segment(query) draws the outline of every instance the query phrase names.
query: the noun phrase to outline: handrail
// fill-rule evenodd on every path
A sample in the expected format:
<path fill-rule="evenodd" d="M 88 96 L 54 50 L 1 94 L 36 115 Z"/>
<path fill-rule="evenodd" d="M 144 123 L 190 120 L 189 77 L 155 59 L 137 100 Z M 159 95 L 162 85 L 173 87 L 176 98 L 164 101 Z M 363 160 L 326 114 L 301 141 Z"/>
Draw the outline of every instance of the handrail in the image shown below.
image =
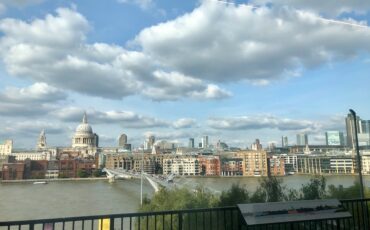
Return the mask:
<path fill-rule="evenodd" d="M 235 206 L 225 206 L 227 207 L 204 208 L 193 209 L 173 210 L 160 211 L 146 212 L 125 213 L 119 214 L 112 214 L 98 215 L 88 216 L 68 217 L 60 218 L 40 219 L 30 220 L 12 221 L 0 222 L 0 226 L 18 225 L 45 223 L 67 222 L 74 221 L 91 220 L 113 218 L 119 218 L 140 217 L 158 215 L 168 215 L 182 213 L 189 213 L 204 212 L 224 210 L 235 210 L 238 208 Z"/>

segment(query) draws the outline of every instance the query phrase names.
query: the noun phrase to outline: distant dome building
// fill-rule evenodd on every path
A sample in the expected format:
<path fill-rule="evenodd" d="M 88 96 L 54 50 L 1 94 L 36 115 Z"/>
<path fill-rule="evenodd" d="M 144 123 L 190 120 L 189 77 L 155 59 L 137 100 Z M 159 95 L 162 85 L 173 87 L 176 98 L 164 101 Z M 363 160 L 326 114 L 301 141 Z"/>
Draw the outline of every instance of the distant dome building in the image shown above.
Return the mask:
<path fill-rule="evenodd" d="M 93 132 L 92 127 L 88 124 L 86 112 L 83 117 L 82 122 L 81 124 L 77 126 L 75 133 L 72 140 L 72 147 L 75 148 L 81 148 L 98 147 L 98 136 L 94 133 Z"/>

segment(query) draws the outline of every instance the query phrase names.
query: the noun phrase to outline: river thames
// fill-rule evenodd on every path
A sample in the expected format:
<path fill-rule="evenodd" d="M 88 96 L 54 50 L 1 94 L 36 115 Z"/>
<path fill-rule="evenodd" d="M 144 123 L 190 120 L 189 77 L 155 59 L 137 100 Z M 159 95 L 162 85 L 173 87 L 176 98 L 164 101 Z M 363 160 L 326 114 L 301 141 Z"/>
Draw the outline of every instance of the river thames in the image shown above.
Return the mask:
<path fill-rule="evenodd" d="M 50 182 L 45 185 L 35 185 L 31 183 L 0 183 L 0 221 L 35 219 L 90 215 L 109 214 L 133 212 L 137 211 L 140 204 L 140 180 L 120 180 L 110 184 L 107 180 L 95 180 L 93 181 L 70 181 Z M 245 186 L 249 191 L 253 191 L 257 188 L 259 177 L 211 178 L 177 178 L 176 181 L 189 188 L 194 188 L 199 184 L 215 193 L 219 193 L 223 190 L 227 190 L 233 183 L 238 183 Z M 287 187 L 296 189 L 300 188 L 302 184 L 309 182 L 310 176 L 302 175 L 291 176 L 283 177 L 284 183 Z M 356 176 L 327 176 L 327 185 L 332 184 L 337 185 L 341 184 L 345 187 L 351 186 L 357 178 Z M 143 187 L 144 194 L 150 196 L 155 192 L 146 181 Z M 370 186 L 370 176 L 365 176 L 364 181 L 366 186 Z"/>

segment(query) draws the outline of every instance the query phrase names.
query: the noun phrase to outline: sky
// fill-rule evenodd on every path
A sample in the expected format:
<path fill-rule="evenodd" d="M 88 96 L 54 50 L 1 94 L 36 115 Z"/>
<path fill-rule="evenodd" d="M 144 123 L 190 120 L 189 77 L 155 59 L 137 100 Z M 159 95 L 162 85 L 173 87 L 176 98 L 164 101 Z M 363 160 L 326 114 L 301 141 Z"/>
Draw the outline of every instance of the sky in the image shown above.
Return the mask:
<path fill-rule="evenodd" d="M 157 140 L 169 140 L 186 147 L 189 138 L 194 138 L 197 144 L 203 135 L 208 135 L 212 145 L 220 140 L 232 146 L 246 148 L 258 137 L 265 147 L 272 142 L 281 145 L 281 136 L 288 136 L 290 145 L 296 144 L 296 133 L 308 133 L 310 144 L 325 144 L 325 131 L 334 130 L 345 131 L 344 118 L 352 107 L 362 119 L 370 120 L 370 76 L 370 27 L 370 1 L 356 0 L 264 0 L 234 1 L 200 0 L 175 1 L 155 0 L 93 0 L 89 1 L 45 0 L 0 0 L 0 140 L 13 139 L 15 148 L 34 148 L 42 128 L 46 131 L 48 146 L 70 146 L 73 134 L 85 111 L 95 133 L 100 135 L 100 146 L 116 146 L 119 134 L 128 134 L 128 141 L 138 147 L 148 135 L 154 135 Z"/>

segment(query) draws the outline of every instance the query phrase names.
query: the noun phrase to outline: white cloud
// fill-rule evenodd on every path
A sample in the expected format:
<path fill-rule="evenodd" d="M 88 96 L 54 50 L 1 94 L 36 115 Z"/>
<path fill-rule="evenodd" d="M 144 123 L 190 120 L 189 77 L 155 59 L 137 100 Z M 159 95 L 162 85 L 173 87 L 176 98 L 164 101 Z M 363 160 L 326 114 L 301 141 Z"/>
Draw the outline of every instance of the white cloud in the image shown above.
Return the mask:
<path fill-rule="evenodd" d="M 190 76 L 214 82 L 233 82 L 241 80 L 247 80 L 253 83 L 265 84 L 271 81 L 285 77 L 290 77 L 306 69 L 311 69 L 335 61 L 343 61 L 355 57 L 358 53 L 370 51 L 370 29 L 362 29 L 347 25 L 325 21 L 318 14 L 310 12 L 288 8 L 261 7 L 254 9 L 247 5 L 220 4 L 215 1 L 204 1 L 197 9 L 173 20 L 144 29 L 136 38 L 135 42 L 143 48 L 143 52 L 157 60 L 164 66 Z M 350 23 L 363 24 L 365 23 L 349 19 Z"/>
<path fill-rule="evenodd" d="M 0 3 L 0 15 L 4 14 L 6 11 L 6 6 L 2 3 Z"/>
<path fill-rule="evenodd" d="M 2 0 L 1 3 L 2 4 L 5 6 L 6 5 L 14 7 L 25 7 L 27 6 L 39 4 L 43 2 L 45 0 Z"/>
<path fill-rule="evenodd" d="M 177 129 L 187 128 L 191 128 L 195 126 L 196 126 L 196 120 L 191 118 L 181 118 L 179 119 L 174 122 L 173 123 L 173 127 Z"/>
<path fill-rule="evenodd" d="M 312 132 L 316 132 L 322 128 L 322 125 L 318 122 L 311 121 L 307 120 L 296 120 L 285 118 L 279 118 L 274 116 L 268 115 L 260 115 L 256 116 L 241 116 L 237 117 L 215 118 L 209 118 L 207 122 L 208 126 L 215 129 L 232 130 L 247 130 L 270 129 L 277 129 L 283 131 L 291 131 Z"/>
<path fill-rule="evenodd" d="M 14 102 L 29 103 L 27 102 L 36 103 L 49 102 L 53 102 L 66 99 L 67 96 L 65 92 L 54 87 L 52 87 L 44 83 L 34 83 L 34 84 L 24 88 L 10 87 L 6 87 L 2 93 L 0 93 L 0 98 L 2 102 Z"/>
<path fill-rule="evenodd" d="M 118 0 L 118 2 L 123 3 L 129 4 L 133 4 L 138 6 L 142 9 L 145 10 L 151 7 L 153 7 L 154 3 L 152 0 Z"/>
<path fill-rule="evenodd" d="M 25 116 L 44 115 L 55 108 L 56 103 L 67 99 L 67 94 L 59 89 L 52 87 L 44 83 L 35 83 L 27 87 L 22 88 L 12 87 L 6 87 L 0 94 L 0 115 L 7 116 Z"/>
<path fill-rule="evenodd" d="M 107 111 L 87 110 L 87 114 L 89 122 L 93 124 L 114 124 L 112 125 L 118 124 L 125 128 L 155 128 L 168 127 L 170 126 L 170 122 L 148 116 L 140 115 L 134 112 L 130 111 Z M 84 110 L 74 107 L 67 107 L 57 110 L 53 111 L 50 115 L 55 117 L 63 121 L 79 122 L 81 121 Z"/>
<path fill-rule="evenodd" d="M 45 82 L 56 87 L 72 90 L 84 94 L 108 98 L 119 99 L 126 96 L 138 94 L 154 100 L 176 100 L 186 97 L 193 98 L 193 95 L 205 95 L 207 99 L 217 99 L 228 96 L 227 92 L 216 86 L 210 85 L 199 79 L 173 71 L 164 71 L 151 57 L 144 53 L 136 51 L 129 51 L 120 46 L 101 43 L 87 44 L 85 40 L 89 27 L 87 20 L 75 10 L 63 8 L 58 8 L 55 15 L 48 14 L 44 19 L 36 19 L 30 22 L 13 19 L 6 19 L 0 20 L 0 31 L 4 33 L 0 41 L 0 53 L 6 68 L 10 75 L 26 78 L 41 82 Z"/>
<path fill-rule="evenodd" d="M 224 90 L 215 85 L 210 84 L 206 86 L 201 80 L 190 77 L 177 72 L 171 72 L 169 73 L 161 71 L 155 71 L 153 74 L 155 80 L 153 83 L 154 87 L 149 87 L 144 90 L 143 94 L 150 98 L 154 100 L 176 100 L 181 98 L 185 96 L 196 99 L 221 99 L 226 98 L 231 96 L 231 93 Z"/>
<path fill-rule="evenodd" d="M 353 13 L 364 14 L 370 10 L 370 2 L 362 0 L 324 0 L 326 1 L 318 0 L 261 0 L 252 0 L 251 3 L 254 4 L 271 4 L 279 6 L 292 7 L 302 10 L 306 10 L 326 14 L 332 16 L 336 16 L 345 13 Z"/>

